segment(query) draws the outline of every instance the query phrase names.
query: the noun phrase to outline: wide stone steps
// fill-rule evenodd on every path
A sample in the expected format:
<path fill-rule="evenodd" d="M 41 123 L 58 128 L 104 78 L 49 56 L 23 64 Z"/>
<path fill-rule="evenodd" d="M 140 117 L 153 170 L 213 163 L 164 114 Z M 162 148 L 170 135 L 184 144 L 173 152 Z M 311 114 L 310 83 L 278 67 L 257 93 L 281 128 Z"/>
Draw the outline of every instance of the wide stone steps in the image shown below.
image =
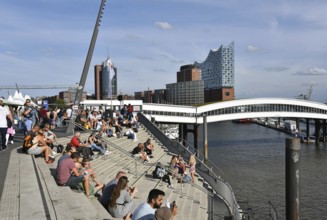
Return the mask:
<path fill-rule="evenodd" d="M 204 201 L 207 196 L 205 192 L 200 190 L 188 183 L 185 183 L 183 187 L 183 197 L 180 199 L 181 191 L 181 184 L 178 184 L 176 179 L 173 180 L 170 175 L 171 181 L 175 188 L 173 189 L 167 187 L 168 184 L 157 179 L 152 179 L 152 173 L 158 161 L 165 165 L 169 165 L 172 155 L 159 143 L 142 127 L 140 127 L 137 136 L 138 141 L 133 141 L 125 136 L 119 138 L 115 137 L 104 137 L 103 140 L 107 142 L 109 148 L 112 153 L 105 157 L 100 156 L 96 159 L 90 162 L 99 182 L 106 183 L 115 177 L 118 171 L 122 170 L 126 172 L 129 179 L 129 185 L 137 186 L 138 192 L 134 200 L 136 205 L 147 201 L 148 194 L 151 189 L 156 188 L 163 190 L 166 195 L 164 201 L 165 205 L 167 201 L 171 202 L 175 200 L 178 207 L 178 215 L 174 218 L 179 219 L 208 219 L 207 208 L 207 201 Z M 134 159 L 131 154 L 133 148 L 137 146 L 138 143 L 144 143 L 149 137 L 155 148 L 153 155 L 154 157 L 148 162 L 144 163 Z M 97 200 L 88 200 L 83 193 L 77 193 L 70 190 L 73 195 L 69 197 L 77 197 L 81 201 L 87 200 L 89 205 L 92 207 L 100 206 L 99 213 L 103 212 L 107 213 L 106 211 Z M 96 219 L 99 218 L 92 210 L 90 213 L 85 215 L 84 217 Z M 83 133 L 81 139 L 85 141 L 90 134 Z M 60 140 L 60 143 L 64 145 L 71 140 L 66 139 Z M 74 214 L 76 218 L 81 217 L 83 220 L 83 216 L 76 211 Z M 77 210 L 78 205 L 72 206 L 72 210 Z M 203 182 L 197 181 L 196 185 L 201 186 Z M 67 202 L 70 198 L 64 198 Z M 108 214 L 111 220 L 113 218 Z M 49 165 L 53 167 L 57 165 Z"/>

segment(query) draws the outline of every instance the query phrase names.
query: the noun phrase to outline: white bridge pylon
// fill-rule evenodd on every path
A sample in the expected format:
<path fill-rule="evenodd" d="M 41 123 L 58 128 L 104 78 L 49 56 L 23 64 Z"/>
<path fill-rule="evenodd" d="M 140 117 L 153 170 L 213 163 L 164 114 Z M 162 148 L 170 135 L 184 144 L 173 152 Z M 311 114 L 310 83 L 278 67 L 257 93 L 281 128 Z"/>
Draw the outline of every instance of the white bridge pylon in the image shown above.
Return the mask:
<path fill-rule="evenodd" d="M 202 124 L 203 122 L 203 116 L 206 115 L 208 123 L 213 122 L 233 120 L 248 118 L 263 118 L 267 117 L 272 118 L 284 117 L 295 118 L 299 118 L 320 119 L 327 120 L 327 105 L 323 103 L 309 101 L 296 99 L 276 98 L 255 98 L 251 99 L 244 99 L 220 102 L 197 107 L 160 104 L 155 104 L 143 103 L 143 113 L 150 118 L 154 118 L 156 122 Z"/>

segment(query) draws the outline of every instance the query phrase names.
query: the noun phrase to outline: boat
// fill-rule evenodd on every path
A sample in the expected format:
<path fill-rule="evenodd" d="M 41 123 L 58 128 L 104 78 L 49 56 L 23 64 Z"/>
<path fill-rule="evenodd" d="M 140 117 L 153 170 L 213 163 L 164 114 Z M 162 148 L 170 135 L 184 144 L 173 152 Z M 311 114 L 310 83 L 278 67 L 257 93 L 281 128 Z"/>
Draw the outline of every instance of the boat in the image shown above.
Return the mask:
<path fill-rule="evenodd" d="M 178 127 L 172 127 L 168 128 L 167 127 L 164 131 L 163 129 L 164 134 L 172 140 L 178 139 L 179 137 L 179 132 Z"/>
<path fill-rule="evenodd" d="M 301 138 L 301 142 L 304 143 L 315 143 L 316 141 L 316 140 L 315 136 L 309 136 L 309 141 L 307 136 L 302 136 Z"/>
<path fill-rule="evenodd" d="M 237 123 L 251 123 L 252 122 L 251 119 L 247 118 L 242 119 L 232 120 L 232 122 Z"/>

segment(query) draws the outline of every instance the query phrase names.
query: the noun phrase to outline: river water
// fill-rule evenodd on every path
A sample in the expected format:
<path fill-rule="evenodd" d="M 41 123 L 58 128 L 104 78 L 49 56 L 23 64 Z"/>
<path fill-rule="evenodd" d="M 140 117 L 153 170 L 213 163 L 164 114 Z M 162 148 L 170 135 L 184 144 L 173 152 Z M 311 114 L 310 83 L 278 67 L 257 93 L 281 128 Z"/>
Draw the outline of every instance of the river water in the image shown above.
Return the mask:
<path fill-rule="evenodd" d="M 262 220 L 269 219 L 269 208 L 268 203 L 270 200 L 277 210 L 279 219 L 285 219 L 285 140 L 288 135 L 256 124 L 241 124 L 230 122 L 226 122 L 212 123 L 208 124 L 208 136 L 209 158 L 218 168 L 224 172 L 222 178 L 226 180 L 232 187 L 239 204 L 244 211 L 251 210 L 253 215 L 252 219 Z M 300 173 L 300 219 L 314 220 L 327 219 L 327 173 L 326 169 L 327 155 L 327 144 L 321 144 L 317 147 L 313 144 L 301 144 Z M 202 140 L 202 127 L 200 127 L 199 136 L 199 140 Z M 193 138 L 189 134 L 189 142 Z M 202 143 L 199 143 L 201 149 Z"/>

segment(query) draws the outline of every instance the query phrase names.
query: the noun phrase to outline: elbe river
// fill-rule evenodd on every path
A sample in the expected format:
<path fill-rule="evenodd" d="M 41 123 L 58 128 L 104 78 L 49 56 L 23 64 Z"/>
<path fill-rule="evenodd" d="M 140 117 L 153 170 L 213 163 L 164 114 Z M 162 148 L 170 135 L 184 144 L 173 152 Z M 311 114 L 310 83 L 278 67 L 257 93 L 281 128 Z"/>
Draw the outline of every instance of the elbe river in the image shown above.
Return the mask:
<path fill-rule="evenodd" d="M 223 178 L 230 184 L 242 209 L 246 211 L 250 208 L 253 214 L 252 219 L 262 220 L 269 219 L 269 200 L 274 205 L 277 210 L 279 219 L 285 219 L 285 140 L 289 135 L 253 123 L 245 124 L 234 123 L 230 121 L 226 122 L 208 123 L 208 136 L 209 158 L 218 168 L 224 172 Z M 301 144 L 300 171 L 300 219 L 314 220 L 327 219 L 327 168 L 326 164 L 327 160 L 327 144 L 320 144 L 318 147 L 313 144 Z M 200 148 L 202 151 L 202 125 L 199 131 L 199 142 Z M 190 134 L 188 138 L 191 144 L 193 138 Z"/>

